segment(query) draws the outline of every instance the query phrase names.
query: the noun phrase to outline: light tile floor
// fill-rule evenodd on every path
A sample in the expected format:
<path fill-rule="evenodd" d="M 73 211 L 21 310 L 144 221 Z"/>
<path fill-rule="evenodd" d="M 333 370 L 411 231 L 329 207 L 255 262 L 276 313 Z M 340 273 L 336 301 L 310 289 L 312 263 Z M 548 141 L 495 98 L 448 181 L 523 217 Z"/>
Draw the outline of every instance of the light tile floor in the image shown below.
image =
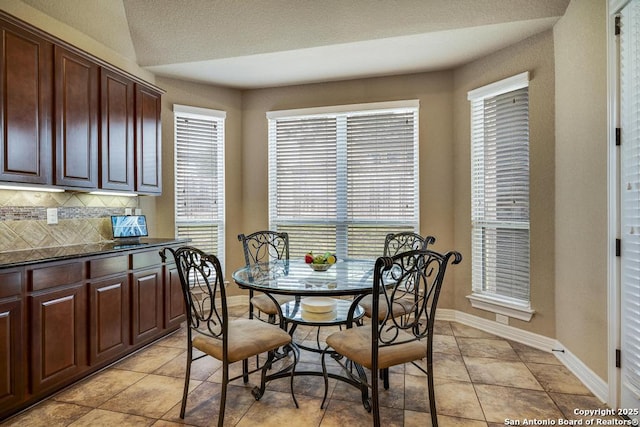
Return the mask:
<path fill-rule="evenodd" d="M 573 410 L 607 408 L 551 354 L 457 323 L 437 321 L 435 336 L 434 371 L 438 417 L 440 426 L 490 426 L 505 425 L 508 419 L 523 423 L 527 420 L 580 420 Z M 219 404 L 221 363 L 209 357 L 193 363 L 186 419 L 180 420 L 179 413 L 186 356 L 186 334 L 184 328 L 105 370 L 63 391 L 3 423 L 8 426 L 158 426 L 216 426 Z M 330 380 L 328 407 L 320 409 L 324 387 L 322 377 L 295 377 L 295 391 L 300 407 L 295 409 L 289 390 L 288 379 L 276 380 L 269 384 L 262 399 L 256 402 L 250 391 L 260 380 L 256 372 L 245 386 L 240 379 L 228 386 L 225 426 L 283 426 L 292 427 L 371 426 L 373 421 L 360 402 L 359 391 L 343 382 Z M 390 389 L 381 393 L 382 426 L 431 426 L 425 375 L 411 364 L 392 368 L 390 375 Z M 299 362 L 299 369 L 320 369 L 318 355 L 305 353 Z M 315 339 L 315 329 L 300 327 L 295 338 L 312 344 Z M 246 316 L 247 307 L 231 307 L 235 316 Z M 234 364 L 231 370 L 237 374 L 241 364 Z M 321 338 L 331 331 L 323 328 Z"/>

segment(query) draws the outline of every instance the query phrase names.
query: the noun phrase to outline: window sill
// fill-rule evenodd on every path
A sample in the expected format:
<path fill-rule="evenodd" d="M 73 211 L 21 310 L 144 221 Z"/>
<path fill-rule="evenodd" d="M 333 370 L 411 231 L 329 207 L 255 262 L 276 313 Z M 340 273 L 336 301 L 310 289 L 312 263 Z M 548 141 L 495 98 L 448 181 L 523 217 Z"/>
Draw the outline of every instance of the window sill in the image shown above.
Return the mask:
<path fill-rule="evenodd" d="M 479 294 L 472 294 L 467 296 L 471 303 L 472 307 L 483 310 L 492 312 L 514 318 L 528 322 L 530 321 L 535 311 L 528 307 L 507 302 Z"/>

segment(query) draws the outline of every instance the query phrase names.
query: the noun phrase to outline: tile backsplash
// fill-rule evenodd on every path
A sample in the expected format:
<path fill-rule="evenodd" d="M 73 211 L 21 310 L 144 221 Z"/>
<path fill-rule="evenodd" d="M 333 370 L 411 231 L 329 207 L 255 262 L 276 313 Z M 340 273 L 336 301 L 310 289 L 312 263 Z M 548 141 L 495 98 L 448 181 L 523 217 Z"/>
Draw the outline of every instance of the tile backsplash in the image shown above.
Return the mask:
<path fill-rule="evenodd" d="M 109 219 L 111 215 L 124 214 L 126 208 L 135 209 L 138 205 L 138 197 L 106 196 L 72 192 L 56 193 L 4 190 L 0 190 L 0 252 L 93 243 L 112 239 L 111 228 Z M 58 208 L 58 224 L 47 224 L 47 208 Z"/>

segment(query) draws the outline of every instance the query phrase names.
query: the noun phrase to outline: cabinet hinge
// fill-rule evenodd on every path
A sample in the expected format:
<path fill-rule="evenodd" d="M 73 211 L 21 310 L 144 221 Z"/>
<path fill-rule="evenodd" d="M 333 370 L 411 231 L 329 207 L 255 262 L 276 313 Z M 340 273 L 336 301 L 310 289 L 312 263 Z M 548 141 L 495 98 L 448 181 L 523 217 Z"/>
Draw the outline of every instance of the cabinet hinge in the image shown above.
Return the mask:
<path fill-rule="evenodd" d="M 615 28 L 614 33 L 616 36 L 620 35 L 621 29 L 621 18 L 619 15 L 615 17 Z"/>
<path fill-rule="evenodd" d="M 615 364 L 616 368 L 620 368 L 621 366 L 621 351 L 620 349 L 616 349 L 615 352 Z"/>
<path fill-rule="evenodd" d="M 615 246 L 615 253 L 616 257 L 620 257 L 621 255 L 621 239 L 616 239 Z"/>
<path fill-rule="evenodd" d="M 615 133 L 615 140 L 616 146 L 620 146 L 621 144 L 621 128 L 616 128 Z"/>

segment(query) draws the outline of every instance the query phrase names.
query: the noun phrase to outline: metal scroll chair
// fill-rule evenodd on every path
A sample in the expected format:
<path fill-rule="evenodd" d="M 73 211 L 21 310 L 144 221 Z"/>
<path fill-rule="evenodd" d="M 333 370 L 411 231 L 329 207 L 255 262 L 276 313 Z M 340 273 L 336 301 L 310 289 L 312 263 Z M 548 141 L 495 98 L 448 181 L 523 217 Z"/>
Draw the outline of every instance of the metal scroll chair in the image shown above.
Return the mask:
<path fill-rule="evenodd" d="M 430 236 L 424 237 L 416 233 L 410 232 L 402 232 L 398 233 L 390 233 L 386 235 L 384 246 L 383 256 L 392 256 L 405 251 L 423 249 L 427 248 L 429 244 L 435 243 L 435 237 Z M 397 298 L 393 305 L 392 314 L 395 318 L 407 315 L 413 307 L 413 299 Z M 365 312 L 365 316 L 371 318 L 372 316 L 372 296 L 368 294 L 360 303 Z M 379 310 L 379 322 L 387 315 L 388 306 L 384 303 Z M 388 388 L 387 384 L 384 388 Z"/>
<path fill-rule="evenodd" d="M 269 354 L 263 365 L 247 373 L 261 371 L 261 383 L 251 391 L 256 401 L 261 398 L 265 390 L 267 374 L 275 357 L 275 350 L 284 346 L 293 349 L 293 363 L 287 369 L 291 369 L 291 391 L 294 402 L 298 406 L 293 390 L 293 378 L 298 351 L 289 334 L 277 325 L 250 319 L 229 320 L 226 299 L 226 294 L 222 271 L 218 258 L 193 247 L 185 246 L 177 249 L 167 248 L 160 251 L 161 258 L 166 259 L 166 251 L 171 252 L 174 256 L 183 292 L 188 322 L 188 346 L 186 372 L 180 415 L 184 420 L 190 378 L 191 364 L 196 360 L 208 355 L 222 361 L 223 376 L 218 423 L 219 427 L 223 426 L 228 383 L 242 377 L 247 381 L 246 373 L 229 379 L 229 364 L 265 353 Z M 193 348 L 205 353 L 194 358 Z"/>
<path fill-rule="evenodd" d="M 435 237 L 431 236 L 424 237 L 414 232 L 400 232 L 386 234 L 384 245 L 383 256 L 392 256 L 405 251 L 422 249 L 426 249 L 429 244 L 435 243 Z M 405 316 L 412 311 L 414 301 L 410 294 L 405 298 L 400 298 L 398 293 L 398 297 L 395 300 L 390 314 L 394 317 L 400 317 Z M 367 295 L 360 303 L 365 312 L 365 316 L 371 318 L 373 306 L 372 295 Z M 387 315 L 388 307 L 385 301 L 381 301 L 380 304 L 378 321 L 382 321 Z M 381 371 L 381 377 L 385 389 L 389 389 L 389 371 L 386 369 Z"/>
<path fill-rule="evenodd" d="M 245 261 L 247 266 L 276 259 L 289 259 L 289 238 L 287 232 L 263 231 L 258 231 L 248 235 L 238 234 L 238 240 L 242 243 Z M 265 294 L 261 293 L 254 295 L 254 291 L 250 290 L 249 301 L 250 299 L 249 318 L 254 318 L 254 308 L 268 315 L 268 321 L 273 324 L 279 311 L 273 300 Z M 284 295 L 272 295 L 275 300 L 281 305 L 292 300 L 292 297 Z"/>
<path fill-rule="evenodd" d="M 390 307 L 399 294 L 404 296 L 407 290 L 413 294 L 414 302 L 410 315 L 402 321 L 388 313 L 380 322 L 371 322 L 368 326 L 354 327 L 348 324 L 348 329 L 335 332 L 326 338 L 327 347 L 322 354 L 322 364 L 325 386 L 324 398 L 320 408 L 323 408 L 327 397 L 328 383 L 328 375 L 325 358 L 328 354 L 341 365 L 348 377 L 347 381 L 360 389 L 363 403 L 368 412 L 373 410 L 374 426 L 380 426 L 379 394 L 378 377 L 382 369 L 411 362 L 427 375 L 427 382 L 432 426 L 437 427 L 436 405 L 433 374 L 433 330 L 437 303 L 447 267 L 450 261 L 454 264 L 460 263 L 463 257 L 455 251 L 442 254 L 426 249 L 400 253 L 391 257 L 379 257 L 374 267 L 373 294 L 380 294 L 383 298 L 373 298 L 373 319 L 378 318 L 383 300 Z M 426 369 L 414 363 L 426 357 Z M 364 368 L 370 369 L 371 373 L 369 382 Z"/>

